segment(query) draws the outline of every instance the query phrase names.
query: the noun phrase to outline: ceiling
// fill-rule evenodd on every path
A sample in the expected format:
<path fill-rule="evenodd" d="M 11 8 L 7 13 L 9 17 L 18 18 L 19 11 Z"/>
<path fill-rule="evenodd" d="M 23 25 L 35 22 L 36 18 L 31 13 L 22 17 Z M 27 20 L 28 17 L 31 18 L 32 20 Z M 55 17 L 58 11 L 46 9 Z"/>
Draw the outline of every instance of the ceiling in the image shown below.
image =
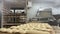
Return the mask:
<path fill-rule="evenodd" d="M 60 0 L 32 0 L 33 3 L 37 3 L 48 4 L 49 6 L 49 4 L 54 7 L 59 8 L 60 6 Z"/>
<path fill-rule="evenodd" d="M 4 2 L 5 6 L 13 8 L 15 7 L 19 8 L 23 8 L 26 7 L 26 0 L 5 0 L 5 4 Z"/>
<path fill-rule="evenodd" d="M 26 0 L 5 0 L 5 4 L 8 6 L 13 7 L 21 7 L 22 8 L 26 6 Z M 60 5 L 60 0 L 28 0 L 31 1 L 34 3 L 40 3 L 49 4 L 54 7 L 58 7 L 59 9 Z"/>

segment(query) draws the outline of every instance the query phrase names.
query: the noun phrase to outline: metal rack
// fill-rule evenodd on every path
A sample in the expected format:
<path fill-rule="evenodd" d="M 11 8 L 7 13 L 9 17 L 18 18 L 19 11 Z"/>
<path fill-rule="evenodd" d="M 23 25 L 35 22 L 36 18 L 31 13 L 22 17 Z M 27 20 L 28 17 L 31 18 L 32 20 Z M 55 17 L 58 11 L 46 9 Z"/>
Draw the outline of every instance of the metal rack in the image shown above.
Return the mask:
<path fill-rule="evenodd" d="M 19 13 L 14 13 L 16 12 L 12 13 L 4 6 L 3 9 L 3 16 L 2 19 L 3 17 L 2 22 L 2 27 L 10 26 L 14 25 L 18 25 L 21 24 L 26 23 L 27 16 L 27 3 L 26 6 L 25 8 L 24 6 L 25 14 Z M 15 9 L 21 9 L 19 8 L 15 8 L 14 10 L 15 12 Z M 27 0 L 26 0 L 26 4 L 27 2 Z M 4 2 L 5 2 L 5 1 L 4 0 Z M 5 4 L 4 3 L 4 5 L 5 5 Z"/>

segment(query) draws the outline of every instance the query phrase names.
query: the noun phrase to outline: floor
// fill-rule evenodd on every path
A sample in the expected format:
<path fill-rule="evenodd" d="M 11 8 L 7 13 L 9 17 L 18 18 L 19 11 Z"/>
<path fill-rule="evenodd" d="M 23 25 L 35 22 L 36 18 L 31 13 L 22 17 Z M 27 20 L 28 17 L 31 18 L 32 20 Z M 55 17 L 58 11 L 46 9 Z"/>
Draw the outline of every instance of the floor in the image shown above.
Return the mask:
<path fill-rule="evenodd" d="M 56 26 L 52 26 L 54 29 L 56 34 L 60 34 L 60 27 Z"/>

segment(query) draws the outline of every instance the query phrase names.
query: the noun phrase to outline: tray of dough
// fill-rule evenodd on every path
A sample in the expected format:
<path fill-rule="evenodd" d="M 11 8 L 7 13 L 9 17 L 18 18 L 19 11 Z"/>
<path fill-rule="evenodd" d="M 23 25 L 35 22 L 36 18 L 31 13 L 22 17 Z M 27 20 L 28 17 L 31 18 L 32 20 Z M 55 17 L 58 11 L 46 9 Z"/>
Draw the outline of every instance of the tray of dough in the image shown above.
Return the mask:
<path fill-rule="evenodd" d="M 23 24 L 16 26 L 12 26 L 9 28 L 0 28 L 0 34 L 55 34 L 55 32 L 51 26 L 47 23 L 39 23 L 32 22 L 24 24 Z"/>

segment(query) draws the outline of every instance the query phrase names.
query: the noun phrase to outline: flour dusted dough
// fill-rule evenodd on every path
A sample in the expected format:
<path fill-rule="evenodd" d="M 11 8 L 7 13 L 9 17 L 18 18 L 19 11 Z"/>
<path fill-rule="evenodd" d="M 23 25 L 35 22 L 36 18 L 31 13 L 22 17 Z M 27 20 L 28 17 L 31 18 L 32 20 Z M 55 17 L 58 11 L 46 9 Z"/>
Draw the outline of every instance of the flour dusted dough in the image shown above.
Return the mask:
<path fill-rule="evenodd" d="M 13 32 L 12 29 L 8 28 L 6 31 L 6 32 L 11 33 Z"/>
<path fill-rule="evenodd" d="M 28 30 L 27 33 L 30 34 L 50 34 L 50 32 L 42 31 L 32 30 Z"/>
<path fill-rule="evenodd" d="M 7 29 L 5 28 L 1 28 L 0 31 L 2 32 L 6 32 Z"/>
<path fill-rule="evenodd" d="M 13 29 L 16 29 L 18 27 L 15 26 L 13 26 L 9 28 Z"/>
<path fill-rule="evenodd" d="M 26 33 L 35 34 L 33 33 L 40 34 L 50 34 L 50 32 L 52 28 L 49 24 L 45 23 L 33 23 L 35 22 L 31 23 L 24 24 L 17 26 L 13 26 L 9 28 L 1 28 L 0 31 L 6 32 L 5 31 L 9 33 L 14 33 L 18 32 L 22 34 Z"/>

